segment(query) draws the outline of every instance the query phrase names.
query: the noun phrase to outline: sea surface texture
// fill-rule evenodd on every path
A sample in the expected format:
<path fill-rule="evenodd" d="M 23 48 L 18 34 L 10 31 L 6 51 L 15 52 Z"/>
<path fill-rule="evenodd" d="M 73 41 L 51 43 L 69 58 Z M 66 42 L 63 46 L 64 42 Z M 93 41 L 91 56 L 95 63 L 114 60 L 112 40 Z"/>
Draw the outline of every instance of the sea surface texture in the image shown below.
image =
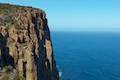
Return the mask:
<path fill-rule="evenodd" d="M 105 33 L 85 32 L 75 33 L 69 32 L 51 32 L 53 44 L 55 56 L 56 60 L 57 58 L 57 63 L 60 73 L 62 72 L 61 80 L 120 80 L 120 33 Z"/>

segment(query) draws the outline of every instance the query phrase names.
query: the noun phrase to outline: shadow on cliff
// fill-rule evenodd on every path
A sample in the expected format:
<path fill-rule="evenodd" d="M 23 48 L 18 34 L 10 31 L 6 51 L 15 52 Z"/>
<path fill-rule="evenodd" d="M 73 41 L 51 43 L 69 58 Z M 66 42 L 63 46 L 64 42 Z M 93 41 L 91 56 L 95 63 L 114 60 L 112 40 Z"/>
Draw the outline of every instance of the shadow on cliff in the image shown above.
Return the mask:
<path fill-rule="evenodd" d="M 41 41 L 39 35 L 40 37 L 39 32 L 39 30 L 37 26 L 37 20 L 38 22 L 37 18 L 34 18 L 33 16 L 32 21 L 35 25 L 37 27 L 34 27 L 36 32 L 36 34 L 39 39 L 39 44 L 42 44 L 40 45 L 39 46 L 39 56 L 38 58 L 36 54 L 35 57 L 37 68 L 37 70 L 38 80 L 51 80 L 49 75 L 47 74 L 49 74 L 47 69 L 46 68 L 45 61 L 46 63 L 46 51 L 44 46 L 45 42 L 45 37 L 46 35 L 42 36 L 43 38 Z M 45 28 L 47 24 L 44 24 L 44 28 L 43 26 L 45 32 L 46 30 L 47 30 L 48 33 L 49 30 L 46 29 L 49 29 L 47 27 L 45 30 Z M 46 22 L 45 20 L 44 23 Z M 42 14 L 41 16 L 43 16 Z M 48 36 L 49 35 L 47 35 L 47 36 Z M 49 65 L 50 65 L 50 64 L 49 63 Z"/>
<path fill-rule="evenodd" d="M 13 57 L 9 55 L 9 49 L 10 48 L 6 47 L 6 43 L 7 41 L 6 37 L 4 37 L 0 32 L 0 67 L 2 68 L 6 66 L 10 65 L 14 67 L 14 61 Z"/>
<path fill-rule="evenodd" d="M 39 58 L 36 59 L 37 68 L 38 74 L 37 72 L 38 77 L 39 75 L 38 80 L 57 80 L 55 79 L 59 80 L 57 79 L 58 75 L 57 77 L 58 73 L 56 72 L 58 72 L 56 67 L 54 66 L 56 65 L 53 57 L 53 53 L 51 56 L 53 60 L 52 59 L 52 63 L 53 69 L 50 68 L 50 63 L 46 56 L 46 50 L 44 44 L 45 46 L 45 41 L 46 39 L 50 41 L 51 41 L 50 36 L 50 31 L 47 24 L 47 19 L 43 20 L 44 22 L 43 32 L 44 30 L 45 32 L 45 33 L 42 37 L 44 38 L 42 40 L 38 39 L 40 40 L 39 43 L 39 44 L 43 44 L 39 46 L 40 50 L 39 48 Z"/>

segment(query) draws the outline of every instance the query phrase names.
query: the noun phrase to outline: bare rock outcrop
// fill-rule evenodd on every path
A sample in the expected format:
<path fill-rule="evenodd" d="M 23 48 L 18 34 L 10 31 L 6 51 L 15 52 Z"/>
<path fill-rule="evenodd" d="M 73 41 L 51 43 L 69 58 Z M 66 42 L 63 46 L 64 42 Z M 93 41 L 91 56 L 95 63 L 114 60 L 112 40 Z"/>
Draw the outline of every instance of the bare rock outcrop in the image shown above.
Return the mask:
<path fill-rule="evenodd" d="M 7 78 L 7 80 L 59 80 L 59 77 L 54 58 L 53 54 L 52 45 L 50 37 L 50 32 L 47 23 L 46 15 L 44 11 L 35 8 L 29 7 L 18 6 L 6 4 L 0 4 L 0 69 L 0 80 L 3 80 L 3 78 Z M 10 74 L 14 74 L 13 78 L 11 78 Z M 7 74 L 5 76 L 5 73 L 9 73 Z"/>

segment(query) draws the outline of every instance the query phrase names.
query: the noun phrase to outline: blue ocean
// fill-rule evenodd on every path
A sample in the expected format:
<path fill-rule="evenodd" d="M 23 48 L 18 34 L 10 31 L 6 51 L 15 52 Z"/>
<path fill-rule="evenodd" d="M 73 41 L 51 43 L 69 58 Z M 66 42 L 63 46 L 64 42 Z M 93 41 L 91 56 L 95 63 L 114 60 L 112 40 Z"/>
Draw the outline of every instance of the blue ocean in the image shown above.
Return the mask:
<path fill-rule="evenodd" d="M 58 69 L 59 69 L 60 73 L 62 73 L 61 80 L 120 80 L 120 33 L 101 32 L 53 32 L 51 33 L 54 52 L 55 57 Z"/>

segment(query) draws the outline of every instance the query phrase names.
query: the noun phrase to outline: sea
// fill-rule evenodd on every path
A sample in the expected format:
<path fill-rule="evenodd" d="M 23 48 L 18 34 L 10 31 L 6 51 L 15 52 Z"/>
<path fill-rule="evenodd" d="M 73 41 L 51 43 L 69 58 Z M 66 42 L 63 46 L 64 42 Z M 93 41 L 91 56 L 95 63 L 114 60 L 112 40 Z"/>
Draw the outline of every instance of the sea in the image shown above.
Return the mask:
<path fill-rule="evenodd" d="M 53 45 L 54 54 L 57 65 L 58 70 L 59 70 L 61 80 L 120 80 L 120 33 L 104 32 L 64 32 L 60 31 L 62 32 L 51 32 L 51 37 Z"/>

